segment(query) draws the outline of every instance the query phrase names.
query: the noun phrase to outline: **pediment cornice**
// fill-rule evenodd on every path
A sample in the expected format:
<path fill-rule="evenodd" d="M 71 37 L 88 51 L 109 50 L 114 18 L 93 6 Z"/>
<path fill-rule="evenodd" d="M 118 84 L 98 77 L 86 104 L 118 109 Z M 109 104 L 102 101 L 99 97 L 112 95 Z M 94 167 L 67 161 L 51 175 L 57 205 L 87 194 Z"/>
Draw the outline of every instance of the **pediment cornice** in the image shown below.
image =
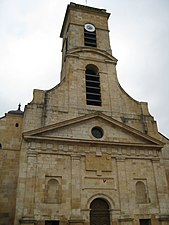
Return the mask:
<path fill-rule="evenodd" d="M 42 141 L 42 140 L 51 141 L 58 141 L 65 142 L 63 141 L 76 143 L 74 142 L 82 143 L 108 145 L 134 146 L 143 147 L 159 148 L 159 149 L 163 147 L 164 143 L 137 130 L 133 128 L 102 113 L 96 113 L 88 114 L 86 115 L 74 118 L 64 121 L 50 125 L 34 130 L 23 133 L 23 138 L 26 140 L 32 139 Z M 95 139 L 82 139 L 78 137 L 72 137 L 64 136 L 52 135 L 55 131 L 59 132 L 59 130 L 64 129 L 68 130 L 73 128 L 74 126 L 78 126 L 82 127 L 84 123 L 90 123 L 91 119 L 96 120 L 101 120 L 107 124 L 114 127 L 118 130 L 120 130 L 124 133 L 128 135 L 129 137 L 133 137 L 138 140 L 140 140 L 140 142 L 134 142 L 120 141 L 122 140 L 117 141 L 111 140 L 107 141 L 105 138 L 105 140 Z"/>

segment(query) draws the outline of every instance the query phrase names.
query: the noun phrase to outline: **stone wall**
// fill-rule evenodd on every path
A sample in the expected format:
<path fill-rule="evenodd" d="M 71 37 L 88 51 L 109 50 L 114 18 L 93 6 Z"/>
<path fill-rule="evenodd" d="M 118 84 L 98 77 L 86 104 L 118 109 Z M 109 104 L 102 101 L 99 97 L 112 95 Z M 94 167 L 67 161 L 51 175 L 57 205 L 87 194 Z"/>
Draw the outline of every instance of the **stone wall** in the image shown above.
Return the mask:
<path fill-rule="evenodd" d="M 18 179 L 19 165 L 20 152 L 21 138 L 22 127 L 23 115 L 9 114 L 9 113 L 4 116 L 5 117 L 0 118 L 0 154 L 0 225 L 13 225 L 14 223 L 14 218 L 16 202 L 16 192 Z"/>

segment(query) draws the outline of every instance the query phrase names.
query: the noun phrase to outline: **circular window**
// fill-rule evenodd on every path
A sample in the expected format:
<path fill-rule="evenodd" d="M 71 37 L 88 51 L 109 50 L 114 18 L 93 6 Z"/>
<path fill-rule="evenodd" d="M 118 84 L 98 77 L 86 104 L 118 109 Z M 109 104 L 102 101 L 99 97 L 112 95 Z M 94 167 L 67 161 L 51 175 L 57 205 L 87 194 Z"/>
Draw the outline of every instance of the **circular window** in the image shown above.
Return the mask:
<path fill-rule="evenodd" d="M 87 23 L 89 24 L 85 24 L 85 29 L 89 32 L 94 32 L 95 30 L 95 26 L 91 24 Z"/>
<path fill-rule="evenodd" d="M 98 127 L 93 127 L 91 131 L 92 135 L 96 138 L 102 138 L 103 136 L 103 132 L 102 128 Z"/>

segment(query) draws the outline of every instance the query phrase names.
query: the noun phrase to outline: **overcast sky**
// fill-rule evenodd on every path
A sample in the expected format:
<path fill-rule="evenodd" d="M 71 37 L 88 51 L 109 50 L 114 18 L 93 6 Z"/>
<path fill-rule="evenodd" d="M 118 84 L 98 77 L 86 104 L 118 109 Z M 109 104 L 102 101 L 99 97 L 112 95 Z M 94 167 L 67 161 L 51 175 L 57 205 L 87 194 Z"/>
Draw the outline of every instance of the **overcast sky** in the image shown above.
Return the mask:
<path fill-rule="evenodd" d="M 148 102 L 150 112 L 157 122 L 160 132 L 169 138 L 169 39 L 169 0 L 87 0 L 88 7 L 90 6 L 107 9 L 111 14 L 109 21 L 110 38 L 113 55 L 118 59 L 117 70 L 119 81 L 121 85 L 130 96 L 139 101 L 144 101 Z M 10 110 L 17 109 L 18 102 L 22 104 L 22 111 L 26 104 L 32 100 L 33 89 L 40 89 L 47 90 L 53 87 L 59 82 L 61 61 L 61 40 L 59 37 L 67 5 L 71 2 L 67 0 L 0 0 L 0 100 L 0 117 Z M 74 0 L 73 2 L 86 5 L 86 0 Z"/>

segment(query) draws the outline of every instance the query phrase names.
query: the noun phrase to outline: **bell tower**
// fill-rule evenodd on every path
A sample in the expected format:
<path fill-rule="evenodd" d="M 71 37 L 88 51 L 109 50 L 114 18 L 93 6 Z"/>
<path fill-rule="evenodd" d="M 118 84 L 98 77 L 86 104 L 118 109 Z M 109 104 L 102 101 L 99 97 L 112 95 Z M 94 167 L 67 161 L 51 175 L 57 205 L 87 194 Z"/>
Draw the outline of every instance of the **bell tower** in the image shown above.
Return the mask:
<path fill-rule="evenodd" d="M 109 38 L 108 22 L 107 22 L 110 15 L 111 14 L 107 13 L 105 9 L 99 9 L 86 6 L 79 5 L 74 3 L 70 3 L 67 8 L 62 28 L 61 32 L 60 37 L 63 38 L 63 54 L 72 49 L 77 48 L 90 47 L 94 47 L 107 52 L 111 55 L 111 50 Z"/>
<path fill-rule="evenodd" d="M 118 81 L 116 69 L 117 60 L 112 54 L 109 37 L 108 21 L 110 14 L 105 9 L 101 9 L 70 3 L 67 7 L 60 35 L 63 41 L 62 46 L 62 57 L 61 78 L 61 82 L 56 86 L 50 90 L 46 91 L 39 90 L 35 90 L 33 100 L 27 107 L 27 113 L 30 109 L 30 117 L 33 121 L 27 124 L 26 130 L 38 128 L 42 126 L 46 126 L 54 123 L 63 121 L 65 119 L 71 119 L 83 115 L 87 115 L 94 112 L 102 113 L 140 131 L 153 136 L 159 136 L 154 118 L 150 114 L 148 110 L 147 103 L 136 101 L 125 92 Z M 31 109 L 37 105 L 38 105 L 34 113 L 38 119 L 33 119 L 31 116 Z M 41 113 L 42 117 L 38 117 Z"/>
<path fill-rule="evenodd" d="M 67 8 L 60 36 L 63 40 L 62 47 L 62 71 L 65 64 L 66 57 L 70 56 L 71 53 L 78 50 L 78 54 L 85 51 L 89 52 L 90 51 L 101 51 L 107 54 L 112 54 L 111 49 L 109 37 L 108 20 L 110 14 L 104 9 L 99 9 L 86 6 L 79 5 L 74 3 L 70 3 Z M 65 76 L 63 70 L 61 80 Z M 99 60 L 99 57 L 95 57 L 95 60 Z"/>
<path fill-rule="evenodd" d="M 70 3 L 67 8 L 60 36 L 63 40 L 62 49 L 62 58 L 61 81 L 65 78 L 69 83 L 69 103 L 71 106 L 71 99 L 74 99 L 74 107 L 86 109 L 86 108 L 100 110 L 107 108 L 106 110 L 110 110 L 111 104 L 108 84 L 112 79 L 116 79 L 116 74 L 115 67 L 117 60 L 112 55 L 109 37 L 108 20 L 110 14 L 104 9 L 99 9 L 91 7 L 79 5 L 80 4 Z"/>

